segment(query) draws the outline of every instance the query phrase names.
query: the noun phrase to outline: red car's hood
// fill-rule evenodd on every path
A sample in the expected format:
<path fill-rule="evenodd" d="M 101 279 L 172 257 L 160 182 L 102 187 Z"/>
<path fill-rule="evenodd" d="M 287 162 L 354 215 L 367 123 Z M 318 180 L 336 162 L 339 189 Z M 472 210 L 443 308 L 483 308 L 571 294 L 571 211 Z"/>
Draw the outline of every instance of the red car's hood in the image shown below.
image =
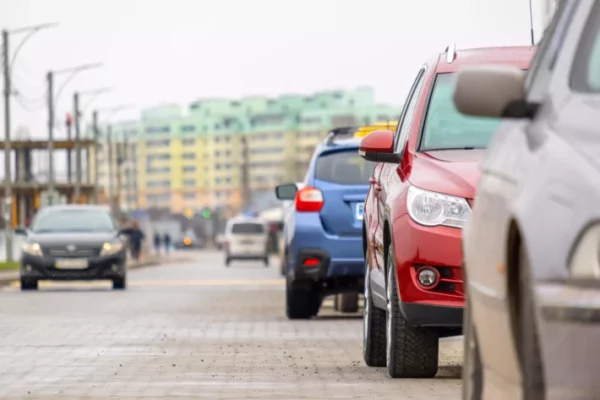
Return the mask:
<path fill-rule="evenodd" d="M 469 199 L 473 199 L 476 185 L 480 175 L 480 171 L 479 164 L 482 160 L 486 150 L 437 150 L 435 151 L 419 152 L 415 156 L 410 178 L 410 182 L 417 187 L 427 190 L 461 197 Z"/>

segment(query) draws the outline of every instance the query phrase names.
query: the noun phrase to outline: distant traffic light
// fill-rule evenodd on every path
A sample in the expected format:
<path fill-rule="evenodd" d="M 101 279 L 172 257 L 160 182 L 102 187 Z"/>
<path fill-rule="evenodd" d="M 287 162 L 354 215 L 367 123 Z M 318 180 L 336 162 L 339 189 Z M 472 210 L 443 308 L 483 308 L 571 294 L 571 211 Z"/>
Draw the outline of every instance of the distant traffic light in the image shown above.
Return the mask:
<path fill-rule="evenodd" d="M 212 214 L 211 210 L 208 208 L 204 208 L 201 213 L 201 214 L 204 219 L 208 219 L 211 218 Z"/>
<path fill-rule="evenodd" d="M 185 210 L 184 214 L 188 219 L 192 219 L 195 213 L 193 209 L 189 208 Z"/>

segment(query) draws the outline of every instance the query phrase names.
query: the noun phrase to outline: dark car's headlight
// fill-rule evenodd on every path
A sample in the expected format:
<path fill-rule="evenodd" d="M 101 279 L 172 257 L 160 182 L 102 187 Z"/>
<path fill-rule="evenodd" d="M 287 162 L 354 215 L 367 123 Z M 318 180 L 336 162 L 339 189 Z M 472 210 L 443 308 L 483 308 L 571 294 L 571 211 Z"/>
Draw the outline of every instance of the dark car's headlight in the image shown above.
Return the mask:
<path fill-rule="evenodd" d="M 123 250 L 124 247 L 122 242 L 118 241 L 113 241 L 115 242 L 108 242 L 104 243 L 100 252 L 100 256 L 104 256 L 111 255 L 118 253 Z"/>
<path fill-rule="evenodd" d="M 41 246 L 37 243 L 23 243 L 21 247 L 22 251 L 25 253 L 36 256 L 43 256 L 42 249 L 41 251 Z"/>

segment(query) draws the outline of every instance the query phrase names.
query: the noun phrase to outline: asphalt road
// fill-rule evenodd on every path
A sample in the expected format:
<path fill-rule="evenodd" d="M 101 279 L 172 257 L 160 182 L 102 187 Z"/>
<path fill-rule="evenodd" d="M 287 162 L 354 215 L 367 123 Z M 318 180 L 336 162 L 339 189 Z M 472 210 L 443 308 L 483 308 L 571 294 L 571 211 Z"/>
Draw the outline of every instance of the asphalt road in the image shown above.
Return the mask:
<path fill-rule="evenodd" d="M 269 269 L 257 262 L 235 262 L 225 269 L 221 253 L 208 251 L 189 253 L 193 261 L 130 271 L 129 288 L 124 292 L 111 291 L 108 283 L 42 283 L 39 292 L 20 292 L 17 283 L 0 289 L 0 399 L 99 399 L 103 398 L 220 399 L 456 399 L 460 397 L 460 365 L 462 353 L 460 342 L 454 339 L 444 340 L 441 347 L 442 366 L 437 378 L 428 380 L 390 380 L 384 370 L 366 367 L 362 361 L 362 322 L 359 314 L 352 316 L 336 314 L 327 303 L 319 317 L 309 321 L 288 321 L 284 313 L 284 286 L 274 258 Z"/>

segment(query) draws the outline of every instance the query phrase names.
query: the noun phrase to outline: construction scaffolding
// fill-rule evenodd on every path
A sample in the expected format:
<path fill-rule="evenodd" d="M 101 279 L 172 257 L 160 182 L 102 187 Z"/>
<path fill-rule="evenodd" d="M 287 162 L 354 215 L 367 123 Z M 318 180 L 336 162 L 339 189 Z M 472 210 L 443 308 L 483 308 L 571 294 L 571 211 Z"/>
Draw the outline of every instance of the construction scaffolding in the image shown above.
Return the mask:
<path fill-rule="evenodd" d="M 15 172 L 11 183 L 12 191 L 12 199 L 5 199 L 6 185 L 0 185 L 0 195 L 4 200 L 2 204 L 10 204 L 10 214 L 13 228 L 27 225 L 37 209 L 46 204 L 69 203 L 79 203 L 84 204 L 94 202 L 94 183 L 88 178 L 79 182 L 74 182 L 71 176 L 72 168 L 67 168 L 67 181 L 49 182 L 47 178 L 41 178 L 33 172 L 33 151 L 44 151 L 48 149 L 48 142 L 44 140 L 13 140 L 11 144 L 11 154 L 10 159 L 15 161 L 11 169 Z M 79 166 L 88 172 L 90 169 L 90 164 L 94 162 L 94 140 L 80 140 L 80 149 L 88 154 L 86 165 Z M 60 140 L 53 143 L 56 151 L 64 150 L 67 163 L 70 167 L 70 153 L 77 147 L 74 140 Z M 5 142 L 0 142 L 0 150 L 5 150 Z M 79 198 L 75 197 L 78 192 Z"/>

